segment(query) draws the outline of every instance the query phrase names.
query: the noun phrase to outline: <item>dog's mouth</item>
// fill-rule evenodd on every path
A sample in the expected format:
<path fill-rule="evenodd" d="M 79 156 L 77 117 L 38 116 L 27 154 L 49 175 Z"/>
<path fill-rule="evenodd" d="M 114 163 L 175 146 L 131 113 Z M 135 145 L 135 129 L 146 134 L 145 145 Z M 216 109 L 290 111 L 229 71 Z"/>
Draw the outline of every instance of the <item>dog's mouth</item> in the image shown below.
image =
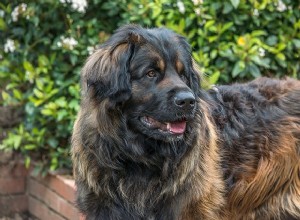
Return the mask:
<path fill-rule="evenodd" d="M 186 119 L 182 119 L 177 121 L 171 122 L 161 122 L 154 119 L 148 116 L 142 116 L 140 120 L 148 128 L 157 130 L 163 133 L 167 133 L 177 135 L 181 135 L 185 132 L 186 128 Z"/>

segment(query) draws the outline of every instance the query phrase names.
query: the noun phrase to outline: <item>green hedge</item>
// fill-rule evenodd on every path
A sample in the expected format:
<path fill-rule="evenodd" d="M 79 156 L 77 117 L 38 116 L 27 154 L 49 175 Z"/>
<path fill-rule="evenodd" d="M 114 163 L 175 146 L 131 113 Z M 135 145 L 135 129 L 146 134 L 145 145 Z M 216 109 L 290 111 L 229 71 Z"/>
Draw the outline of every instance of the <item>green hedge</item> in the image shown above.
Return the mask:
<path fill-rule="evenodd" d="M 25 111 L 24 122 L 11 130 L 1 145 L 0 149 L 13 149 L 23 152 L 28 166 L 32 157 L 39 161 L 37 168 L 45 170 L 54 170 L 60 168 L 71 168 L 69 157 L 69 141 L 73 123 L 79 106 L 79 73 L 84 61 L 93 50 L 96 45 L 105 41 L 116 28 L 125 23 L 138 23 L 146 27 L 161 26 L 166 26 L 187 37 L 193 48 L 193 55 L 207 77 L 206 84 L 227 83 L 237 80 L 242 81 L 263 75 L 280 77 L 287 75 L 294 77 L 300 77 L 300 13 L 298 1 L 290 0 L 281 1 L 231 0 L 186 0 L 176 1 L 158 0 L 154 1 L 138 0 L 89 0 L 65 0 L 19 1 L 3 0 L 0 4 L 0 81 L 2 94 L 1 105 L 7 105 L 22 109 Z"/>

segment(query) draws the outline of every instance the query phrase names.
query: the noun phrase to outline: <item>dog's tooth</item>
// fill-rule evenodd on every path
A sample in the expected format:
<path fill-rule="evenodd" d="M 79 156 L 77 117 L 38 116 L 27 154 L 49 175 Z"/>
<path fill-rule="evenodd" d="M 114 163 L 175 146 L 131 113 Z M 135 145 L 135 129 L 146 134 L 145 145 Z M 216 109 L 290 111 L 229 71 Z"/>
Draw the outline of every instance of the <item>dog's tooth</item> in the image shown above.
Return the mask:
<path fill-rule="evenodd" d="M 167 123 L 167 130 L 170 130 L 171 126 L 171 124 L 169 123 Z"/>

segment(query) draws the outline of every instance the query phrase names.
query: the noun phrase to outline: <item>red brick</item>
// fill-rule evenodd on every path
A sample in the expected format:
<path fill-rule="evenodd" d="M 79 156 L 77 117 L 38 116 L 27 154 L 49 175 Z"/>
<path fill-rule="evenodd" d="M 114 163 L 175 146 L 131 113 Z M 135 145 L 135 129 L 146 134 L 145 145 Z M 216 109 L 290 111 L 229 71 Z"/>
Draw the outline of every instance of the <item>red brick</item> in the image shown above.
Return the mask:
<path fill-rule="evenodd" d="M 30 196 L 29 199 L 29 212 L 36 217 L 43 220 L 65 220 L 65 219 L 56 213 L 49 209 L 46 205 L 34 198 Z"/>
<path fill-rule="evenodd" d="M 65 176 L 55 175 L 49 175 L 45 177 L 34 177 L 34 178 L 50 188 L 62 197 L 72 203 L 75 203 L 75 183 L 73 179 L 67 178 Z"/>
<path fill-rule="evenodd" d="M 29 181 L 29 193 L 45 203 L 45 204 L 58 213 L 59 213 L 68 219 L 79 219 L 79 214 L 76 208 L 70 203 L 56 193 L 52 191 L 40 183 L 36 180 L 31 178 Z"/>
<path fill-rule="evenodd" d="M 24 177 L 28 175 L 29 171 L 29 169 L 26 169 L 23 163 L 21 162 L 17 162 L 15 163 L 8 164 L 2 165 L 0 165 L 0 177 L 4 177 L 8 176 L 13 177 Z"/>
<path fill-rule="evenodd" d="M 24 193 L 25 191 L 25 177 L 13 177 L 15 178 L 10 177 L 4 178 L 6 177 L 0 177 L 0 194 L 11 194 Z"/>
<path fill-rule="evenodd" d="M 28 197 L 25 195 L 12 195 L 8 196 L 0 196 L 0 216 L 3 215 L 8 215 L 17 212 L 23 212 L 28 210 Z"/>

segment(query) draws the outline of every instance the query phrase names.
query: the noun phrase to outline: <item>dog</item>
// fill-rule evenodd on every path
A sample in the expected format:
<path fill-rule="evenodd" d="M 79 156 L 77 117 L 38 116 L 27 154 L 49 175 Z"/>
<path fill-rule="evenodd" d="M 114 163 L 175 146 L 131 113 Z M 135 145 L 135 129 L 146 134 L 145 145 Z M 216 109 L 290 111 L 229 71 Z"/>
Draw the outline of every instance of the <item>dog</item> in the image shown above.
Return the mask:
<path fill-rule="evenodd" d="M 77 189 L 77 206 L 87 219 L 183 219 L 271 219 L 300 218 L 300 81 L 289 78 L 281 80 L 276 79 L 260 78 L 249 83 L 218 86 L 206 91 L 201 88 L 201 76 L 191 56 L 191 49 L 185 38 L 166 28 L 146 29 L 136 25 L 127 25 L 120 28 L 88 58 L 81 72 L 81 105 L 73 130 L 71 152 Z"/>

